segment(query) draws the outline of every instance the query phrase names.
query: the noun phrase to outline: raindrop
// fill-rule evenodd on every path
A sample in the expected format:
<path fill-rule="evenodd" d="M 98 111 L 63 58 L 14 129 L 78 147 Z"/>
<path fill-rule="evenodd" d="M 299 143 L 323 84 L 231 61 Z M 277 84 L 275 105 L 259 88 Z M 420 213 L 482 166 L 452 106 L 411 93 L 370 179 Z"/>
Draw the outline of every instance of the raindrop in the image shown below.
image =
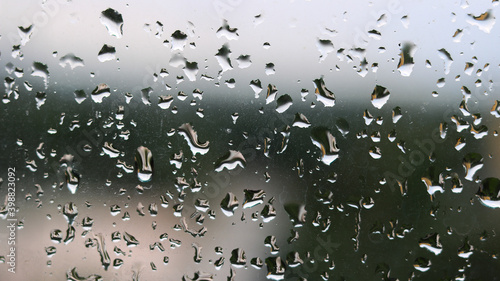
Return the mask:
<path fill-rule="evenodd" d="M 387 102 L 390 96 L 390 92 L 384 87 L 379 85 L 376 85 L 371 95 L 371 101 L 374 107 L 381 109 Z"/>
<path fill-rule="evenodd" d="M 215 171 L 220 172 L 224 169 L 231 170 L 235 169 L 238 165 L 239 166 L 243 169 L 246 165 L 246 161 L 242 153 L 238 151 L 232 150 L 228 150 L 230 151 L 216 161 L 215 166 Z"/>
<path fill-rule="evenodd" d="M 137 148 L 135 158 L 135 169 L 137 173 L 138 179 L 142 182 L 147 182 L 151 180 L 152 179 L 153 171 L 153 157 L 152 153 L 147 147 L 141 146 Z"/>
<path fill-rule="evenodd" d="M 469 18 L 465 19 L 467 20 L 465 21 L 473 26 L 477 26 L 480 30 L 489 34 L 495 23 L 495 18 L 493 15 L 491 10 L 489 10 L 477 16 L 476 16 L 472 14 L 468 14 Z"/>
<path fill-rule="evenodd" d="M 314 80 L 314 84 L 316 88 L 315 91 L 317 98 L 317 100 L 323 103 L 325 107 L 332 107 L 335 105 L 335 101 L 336 101 L 334 93 L 327 89 L 323 80 L 323 78 L 319 78 Z"/>
<path fill-rule="evenodd" d="M 80 58 L 71 53 L 68 54 L 60 58 L 60 63 L 58 64 L 64 68 L 67 66 L 65 65 L 69 65 L 71 69 L 73 69 L 77 67 L 84 67 L 84 63 L 83 59 Z"/>
<path fill-rule="evenodd" d="M 106 28 L 111 36 L 115 36 L 117 38 L 121 38 L 123 35 L 123 19 L 121 14 L 117 11 L 111 8 L 109 8 L 102 12 L 100 17 L 100 21 Z"/>
<path fill-rule="evenodd" d="M 185 138 L 191 150 L 191 151 L 194 155 L 198 154 L 198 153 L 203 155 L 207 153 L 209 150 L 209 142 L 207 141 L 203 143 L 199 143 L 197 132 L 192 128 L 191 124 L 187 123 L 185 123 L 178 128 L 179 133 Z"/>
<path fill-rule="evenodd" d="M 233 216 L 234 214 L 235 209 L 237 208 L 239 203 L 236 197 L 233 193 L 229 192 L 229 194 L 228 192 L 222 201 L 221 201 L 220 205 L 223 212 L 226 216 Z"/>
<path fill-rule="evenodd" d="M 116 58 L 116 51 L 115 47 L 105 44 L 104 44 L 98 54 L 98 59 L 100 62 L 104 62 L 112 60 Z"/>
<path fill-rule="evenodd" d="M 277 100 L 276 110 L 278 113 L 282 113 L 286 111 L 293 103 L 292 98 L 287 94 L 283 94 L 285 95 L 281 95 Z"/>
<path fill-rule="evenodd" d="M 327 128 L 323 127 L 314 127 L 311 132 L 311 139 L 314 144 L 321 149 L 322 155 L 321 161 L 326 164 L 329 165 L 338 158 L 339 150 L 336 145 L 336 141 L 334 136 L 330 132 Z"/>
<path fill-rule="evenodd" d="M 436 255 L 438 255 L 443 251 L 442 246 L 439 240 L 439 234 L 437 233 L 432 233 L 427 235 L 419 240 L 419 246 L 428 250 Z"/>
<path fill-rule="evenodd" d="M 473 182 L 473 178 L 476 172 L 483 167 L 483 158 L 480 154 L 476 153 L 468 153 L 463 159 L 462 163 L 465 169 L 465 174 L 466 172 L 465 179 Z"/>
<path fill-rule="evenodd" d="M 500 179 L 496 178 L 487 178 L 482 180 L 482 184 L 479 189 L 477 193 L 476 193 L 479 198 L 481 203 L 485 206 L 492 208 L 500 208 Z"/>
<path fill-rule="evenodd" d="M 402 48 L 401 47 L 400 59 L 398 65 L 398 69 L 401 75 L 407 77 L 411 75 L 414 65 L 413 57 L 415 53 L 416 49 L 415 50 L 416 45 L 410 42 L 404 42 Z"/>
<path fill-rule="evenodd" d="M 109 86 L 107 84 L 101 83 L 93 90 L 91 94 L 92 100 L 96 103 L 102 103 L 102 102 L 105 97 L 109 97 L 111 94 Z"/>
<path fill-rule="evenodd" d="M 237 28 L 231 28 L 228 24 L 226 20 L 224 20 L 223 24 L 216 32 L 216 34 L 217 38 L 221 38 L 223 36 L 227 38 L 225 39 L 232 40 L 237 40 L 238 38 Z"/>
<path fill-rule="evenodd" d="M 245 200 L 243 204 L 243 208 L 245 209 L 250 208 L 263 203 L 264 198 L 266 194 L 264 190 L 251 190 L 245 189 L 244 192 L 245 196 Z"/>
<path fill-rule="evenodd" d="M 304 128 L 308 128 L 311 124 L 304 114 L 300 113 L 296 113 L 295 116 L 292 126 L 295 127 Z"/>

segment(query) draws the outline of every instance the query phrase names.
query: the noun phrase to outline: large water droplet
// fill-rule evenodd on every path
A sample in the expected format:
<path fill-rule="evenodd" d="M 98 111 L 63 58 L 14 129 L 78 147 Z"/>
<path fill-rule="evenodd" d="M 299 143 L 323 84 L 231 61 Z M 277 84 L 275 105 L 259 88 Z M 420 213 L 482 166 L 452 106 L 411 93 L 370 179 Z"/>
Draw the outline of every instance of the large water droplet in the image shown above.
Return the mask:
<path fill-rule="evenodd" d="M 115 47 L 105 44 L 104 44 L 98 54 L 98 59 L 100 62 L 104 62 L 112 60 L 116 58 L 116 51 Z"/>
<path fill-rule="evenodd" d="M 428 250 L 432 252 L 436 255 L 438 255 L 443 251 L 442 246 L 439 240 L 439 234 L 437 233 L 432 233 L 419 240 L 419 246 Z"/>
<path fill-rule="evenodd" d="M 379 109 L 383 107 L 387 102 L 390 96 L 390 92 L 384 87 L 379 85 L 376 85 L 371 95 L 371 101 L 374 107 L 375 107 Z"/>
<path fill-rule="evenodd" d="M 405 42 L 402 47 L 401 49 L 400 58 L 398 65 L 398 70 L 402 76 L 406 76 L 407 77 L 411 75 L 414 65 L 413 57 L 415 53 L 416 49 L 415 50 L 416 45 L 412 43 L 408 42 Z"/>
<path fill-rule="evenodd" d="M 153 171 L 153 157 L 152 153 L 147 147 L 141 146 L 137 148 L 135 158 L 135 168 L 138 178 L 141 182 L 147 182 L 151 180 L 152 179 Z"/>
<path fill-rule="evenodd" d="M 481 185 L 477 193 L 481 203 L 486 206 L 492 208 L 500 208 L 500 179 L 490 177 L 492 178 L 487 178 L 483 180 Z"/>
<path fill-rule="evenodd" d="M 483 31 L 489 34 L 495 23 L 495 18 L 493 15 L 491 10 L 489 10 L 477 16 L 472 15 L 474 14 L 468 14 L 469 18 L 465 19 L 467 20 L 465 21 L 473 26 L 477 26 L 481 31 Z"/>
<path fill-rule="evenodd" d="M 230 151 L 216 161 L 215 166 L 215 171 L 219 172 L 223 170 L 223 169 L 232 170 L 239 166 L 243 168 L 245 167 L 246 163 L 246 161 L 242 153 L 238 151 L 232 150 L 228 150 Z"/>
<path fill-rule="evenodd" d="M 117 11 L 111 8 L 109 8 L 102 12 L 100 17 L 100 21 L 106 28 L 111 36 L 116 36 L 114 37 L 121 38 L 123 35 L 123 19 L 121 14 Z"/>
<path fill-rule="evenodd" d="M 476 153 L 468 153 L 463 159 L 462 163 L 465 169 L 466 176 L 465 177 L 466 180 L 473 181 L 473 178 L 476 172 L 483 167 L 483 158 L 480 154 Z"/>
<path fill-rule="evenodd" d="M 233 193 L 229 192 L 229 194 L 228 192 L 222 201 L 221 201 L 220 205 L 223 212 L 226 216 L 233 216 L 234 214 L 234 212 L 238 206 L 239 203 L 236 197 Z"/>
<path fill-rule="evenodd" d="M 314 84 L 316 88 L 315 91 L 317 98 L 317 100 L 323 103 L 325 107 L 332 107 L 335 105 L 335 101 L 336 101 L 334 93 L 327 89 L 323 80 L 323 78 L 319 78 L 314 80 Z"/>
<path fill-rule="evenodd" d="M 207 141 L 203 143 L 199 143 L 197 132 L 192 128 L 191 124 L 187 123 L 181 125 L 178 129 L 179 133 L 185 138 L 193 154 L 195 155 L 198 153 L 203 155 L 207 153 L 209 150 L 209 142 Z"/>
<path fill-rule="evenodd" d="M 109 97 L 111 94 L 109 86 L 107 84 L 101 83 L 93 90 L 91 94 L 92 100 L 96 103 L 102 103 L 102 102 L 105 97 Z"/>
<path fill-rule="evenodd" d="M 59 66 L 60 64 L 63 68 L 67 66 L 65 65 L 69 65 L 71 69 L 73 69 L 77 67 L 84 67 L 84 63 L 83 59 L 80 58 L 71 53 L 70 53 L 60 58 L 60 61 Z"/>
<path fill-rule="evenodd" d="M 316 146 L 320 148 L 322 153 L 322 157 L 321 161 L 326 164 L 329 165 L 338 158 L 339 150 L 336 145 L 336 141 L 335 138 L 327 128 L 323 127 L 314 127 L 311 132 L 311 137 L 312 141 Z"/>

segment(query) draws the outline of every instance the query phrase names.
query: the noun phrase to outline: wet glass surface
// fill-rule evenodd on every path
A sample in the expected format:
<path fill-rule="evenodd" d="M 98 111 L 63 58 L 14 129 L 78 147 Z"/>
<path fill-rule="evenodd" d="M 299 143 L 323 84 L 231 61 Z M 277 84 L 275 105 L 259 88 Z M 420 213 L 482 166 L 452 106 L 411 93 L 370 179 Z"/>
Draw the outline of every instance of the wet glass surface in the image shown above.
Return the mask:
<path fill-rule="evenodd" d="M 499 12 L 498 1 L 364 1 L 357 3 L 296 0 L 282 3 L 238 0 L 142 2 L 45 0 L 14 3 L 0 2 L 0 75 L 4 80 L 0 105 L 0 224 L 0 280 L 497 280 L 499 276 L 500 162 L 499 157 L 500 94 L 497 85 L 500 74 L 500 60 L 495 49 L 500 40 L 496 17 Z"/>

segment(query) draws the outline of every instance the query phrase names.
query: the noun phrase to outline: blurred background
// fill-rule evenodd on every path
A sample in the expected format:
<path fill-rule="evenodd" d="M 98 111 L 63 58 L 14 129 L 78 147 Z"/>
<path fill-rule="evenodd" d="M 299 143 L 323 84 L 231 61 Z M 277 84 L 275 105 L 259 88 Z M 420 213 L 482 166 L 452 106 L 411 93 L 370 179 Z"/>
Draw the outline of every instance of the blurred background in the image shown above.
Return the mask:
<path fill-rule="evenodd" d="M 496 18 L 499 1 L 363 1 L 355 3 L 335 1 L 244 1 L 236 0 L 194 1 L 47 1 L 0 2 L 0 76 L 4 78 L 0 115 L 0 217 L 0 279 L 19 280 L 478 280 L 499 279 L 498 243 L 500 195 L 498 145 L 500 98 L 497 86 L 500 64 L 495 48 L 500 42 Z M 16 274 L 9 272 L 8 167 L 16 168 Z"/>

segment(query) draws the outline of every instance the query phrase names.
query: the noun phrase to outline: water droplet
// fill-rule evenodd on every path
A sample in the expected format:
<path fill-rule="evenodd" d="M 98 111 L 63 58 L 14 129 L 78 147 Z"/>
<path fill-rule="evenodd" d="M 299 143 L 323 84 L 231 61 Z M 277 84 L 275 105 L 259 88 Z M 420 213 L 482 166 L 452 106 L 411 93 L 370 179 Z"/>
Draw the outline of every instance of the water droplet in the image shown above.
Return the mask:
<path fill-rule="evenodd" d="M 243 204 L 243 208 L 245 209 L 250 208 L 263 203 L 263 200 L 266 195 L 265 191 L 263 190 L 251 190 L 245 189 L 244 192 L 245 196 L 245 200 Z"/>
<path fill-rule="evenodd" d="M 107 252 L 105 243 L 104 236 L 100 233 L 98 233 L 97 236 L 98 237 L 97 242 L 97 250 L 100 256 L 101 263 L 103 266 L 106 271 L 107 269 L 111 263 L 110 256 L 109 258 L 109 253 Z"/>
<path fill-rule="evenodd" d="M 98 54 L 98 59 L 100 62 L 104 62 L 112 60 L 116 58 L 116 51 L 115 47 L 105 44 L 104 44 Z"/>
<path fill-rule="evenodd" d="M 401 75 L 407 77 L 411 75 L 414 65 L 413 57 L 415 54 L 416 49 L 416 45 L 410 42 L 404 42 L 403 45 L 401 49 L 400 58 L 398 65 L 398 69 Z"/>
<path fill-rule="evenodd" d="M 419 240 L 419 246 L 428 250 L 436 255 L 438 255 L 443 251 L 442 246 L 439 240 L 439 234 L 437 233 L 432 233 L 427 235 Z"/>
<path fill-rule="evenodd" d="M 421 177 L 422 182 L 423 181 L 427 188 L 427 192 L 432 196 L 437 192 L 443 193 L 444 191 L 443 184 L 444 186 L 444 179 L 442 174 L 437 172 L 435 167 L 431 165 L 427 170 L 425 174 Z"/>
<path fill-rule="evenodd" d="M 316 88 L 315 91 L 317 98 L 317 100 L 323 103 L 325 107 L 332 107 L 335 105 L 335 101 L 336 101 L 334 93 L 327 89 L 323 80 L 323 78 L 319 78 L 314 80 L 314 84 Z"/>
<path fill-rule="evenodd" d="M 319 39 L 316 43 L 317 48 L 320 53 L 320 62 L 325 60 L 329 53 L 332 53 L 330 52 L 334 51 L 334 46 L 331 40 L 323 39 Z"/>
<path fill-rule="evenodd" d="M 226 20 L 224 20 L 223 24 L 216 32 L 216 34 L 217 38 L 221 38 L 223 36 L 227 38 L 225 39 L 232 40 L 237 40 L 238 38 L 237 28 L 231 28 L 228 24 Z"/>
<path fill-rule="evenodd" d="M 103 99 L 110 96 L 111 94 L 109 86 L 107 84 L 101 83 L 93 90 L 91 94 L 92 100 L 96 103 L 102 103 Z"/>
<path fill-rule="evenodd" d="M 477 193 L 481 203 L 486 206 L 492 208 L 500 208 L 500 179 L 496 178 L 487 178 L 482 181 L 482 184 L 479 189 Z"/>
<path fill-rule="evenodd" d="M 449 74 L 451 65 L 453 62 L 453 60 L 450 54 L 446 49 L 443 48 L 438 50 L 438 54 L 444 61 L 444 74 Z"/>
<path fill-rule="evenodd" d="M 132 235 L 126 232 L 123 232 L 123 237 L 125 241 L 127 246 L 129 247 L 133 247 L 138 245 L 139 243 L 139 241 Z"/>
<path fill-rule="evenodd" d="M 96 281 L 103 280 L 101 276 L 99 275 L 93 274 L 86 277 L 82 277 L 77 273 L 76 268 L 77 267 L 74 267 L 66 273 L 66 279 L 69 281 Z"/>
<path fill-rule="evenodd" d="M 307 212 L 304 204 L 292 203 L 288 203 L 283 206 L 289 215 L 290 219 L 294 225 L 294 227 L 301 227 L 306 222 L 306 218 Z"/>
<path fill-rule="evenodd" d="M 336 145 L 336 141 L 334 136 L 330 132 L 327 128 L 323 127 L 314 127 L 311 132 L 311 139 L 314 144 L 321 149 L 322 157 L 321 161 L 326 164 L 329 165 L 338 158 L 339 150 Z"/>
<path fill-rule="evenodd" d="M 280 249 L 276 243 L 277 243 L 277 241 L 276 236 L 272 235 L 265 237 L 264 245 L 271 248 L 271 254 L 273 254 L 274 255 L 279 253 L 279 249 Z"/>
<path fill-rule="evenodd" d="M 222 201 L 221 201 L 220 205 L 222 210 L 225 215 L 229 217 L 234 215 L 234 212 L 238 206 L 239 203 L 236 197 L 233 193 L 229 192 L 229 194 L 228 192 Z"/>
<path fill-rule="evenodd" d="M 187 123 L 185 123 L 178 128 L 179 133 L 185 138 L 191 150 L 191 151 L 194 155 L 198 154 L 198 153 L 203 155 L 207 153 L 209 150 L 209 142 L 207 141 L 203 143 L 199 143 L 197 132 L 192 128 L 191 124 Z"/>
<path fill-rule="evenodd" d="M 151 180 L 152 179 L 153 171 L 153 157 L 152 153 L 147 147 L 141 146 L 137 148 L 135 158 L 135 169 L 137 173 L 138 179 L 142 182 L 147 182 Z"/>
<path fill-rule="evenodd" d="M 295 116 L 292 126 L 302 128 L 308 128 L 311 124 L 307 118 L 306 117 L 306 116 L 301 113 L 296 113 Z"/>
<path fill-rule="evenodd" d="M 428 271 L 429 270 L 431 265 L 431 261 L 428 259 L 423 257 L 419 257 L 415 260 L 414 264 L 414 268 L 419 271 L 424 272 Z"/>
<path fill-rule="evenodd" d="M 141 96 L 142 102 L 146 105 L 151 105 L 150 98 L 150 96 L 153 91 L 154 90 L 150 87 L 148 87 L 141 90 Z"/>
<path fill-rule="evenodd" d="M 83 59 L 80 58 L 71 53 L 68 54 L 60 58 L 60 63 L 58 64 L 64 68 L 67 66 L 65 65 L 69 65 L 72 70 L 77 67 L 84 67 L 84 63 Z"/>
<path fill-rule="evenodd" d="M 117 38 L 121 38 L 123 35 L 123 19 L 121 14 L 117 11 L 111 8 L 109 8 L 104 11 L 103 10 L 100 16 L 100 21 L 106 28 L 111 36 L 115 36 Z"/>
<path fill-rule="evenodd" d="M 72 202 L 68 202 L 70 203 L 66 203 L 63 208 L 63 214 L 65 217 L 69 225 L 73 224 L 75 218 L 78 214 L 78 211 L 76 205 Z"/>
<path fill-rule="evenodd" d="M 489 33 L 495 24 L 495 18 L 493 15 L 491 10 L 489 10 L 477 16 L 472 15 L 474 14 L 468 14 L 469 18 L 465 19 L 467 20 L 465 21 L 473 26 L 477 26 L 480 30 L 484 32 Z"/>
<path fill-rule="evenodd" d="M 48 86 L 49 72 L 48 67 L 47 65 L 40 62 L 34 62 L 32 66 L 32 71 L 31 75 L 35 77 L 39 77 L 43 79 L 45 87 L 46 90 Z"/>
<path fill-rule="evenodd" d="M 464 243 L 458 250 L 458 256 L 462 258 L 467 259 L 473 254 L 474 247 L 471 245 L 470 244 L 467 237 L 466 236 Z"/>
<path fill-rule="evenodd" d="M 280 257 L 267 257 L 265 261 L 267 268 L 268 273 L 266 274 L 267 279 L 276 280 L 283 280 L 285 276 L 285 265 L 282 261 Z"/>
<path fill-rule="evenodd" d="M 282 113 L 286 111 L 293 103 L 292 98 L 287 94 L 283 94 L 285 95 L 281 95 L 277 100 L 276 110 L 278 113 Z"/>
<path fill-rule="evenodd" d="M 381 109 L 387 102 L 390 96 L 390 92 L 384 87 L 379 85 L 376 85 L 371 95 L 371 101 L 374 107 Z"/>
<path fill-rule="evenodd" d="M 218 62 L 222 69 L 222 72 L 224 72 L 232 69 L 233 68 L 229 56 L 231 53 L 231 52 L 228 46 L 225 44 L 220 48 L 215 56 Z"/>
<path fill-rule="evenodd" d="M 483 167 L 483 158 L 480 154 L 476 153 L 468 153 L 463 159 L 462 163 L 465 169 L 466 176 L 465 177 L 466 180 L 473 181 L 473 178 L 476 172 Z"/>
<path fill-rule="evenodd" d="M 251 66 L 252 62 L 250 59 L 250 55 L 240 55 L 237 59 L 238 64 L 239 68 L 247 68 Z"/>
<path fill-rule="evenodd" d="M 245 253 L 242 249 L 238 248 L 236 248 L 231 252 L 231 256 L 230 261 L 233 266 L 237 268 L 241 268 L 241 267 L 245 266 L 246 262 L 246 257 Z"/>
<path fill-rule="evenodd" d="M 246 167 L 246 162 L 245 158 L 241 152 L 233 150 L 228 150 L 230 151 L 216 161 L 215 166 L 215 171 L 220 172 L 224 169 L 231 170 L 235 169 L 238 165 L 242 168 Z"/>

